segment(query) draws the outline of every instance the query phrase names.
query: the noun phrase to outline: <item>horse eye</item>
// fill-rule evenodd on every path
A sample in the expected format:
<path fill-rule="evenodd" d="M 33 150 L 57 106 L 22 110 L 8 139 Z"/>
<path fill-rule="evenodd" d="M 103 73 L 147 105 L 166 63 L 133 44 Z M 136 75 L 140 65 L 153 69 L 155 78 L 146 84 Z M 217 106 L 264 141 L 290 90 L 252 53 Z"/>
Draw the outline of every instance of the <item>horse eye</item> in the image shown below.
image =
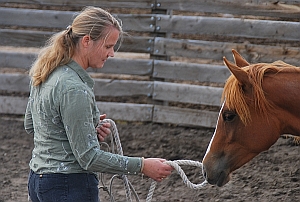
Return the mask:
<path fill-rule="evenodd" d="M 229 122 L 233 120 L 235 118 L 236 114 L 231 112 L 224 112 L 223 115 L 223 120 L 227 122 Z"/>

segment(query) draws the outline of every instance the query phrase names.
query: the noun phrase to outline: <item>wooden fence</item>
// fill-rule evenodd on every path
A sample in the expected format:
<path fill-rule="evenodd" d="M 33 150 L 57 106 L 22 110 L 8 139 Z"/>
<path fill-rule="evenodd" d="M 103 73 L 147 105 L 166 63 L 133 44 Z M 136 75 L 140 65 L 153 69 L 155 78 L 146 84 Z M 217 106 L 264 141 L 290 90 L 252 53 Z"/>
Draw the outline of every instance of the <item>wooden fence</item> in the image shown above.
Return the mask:
<path fill-rule="evenodd" d="M 84 1 L 72 0 L 18 0 L 6 1 L 0 0 L 0 114 L 24 114 L 29 88 L 29 79 L 26 73 L 35 57 L 38 50 L 53 33 L 64 29 L 70 24 L 75 13 L 88 5 L 98 6 L 107 9 L 122 20 L 124 30 L 130 34 L 126 37 L 116 57 L 109 59 L 101 70 L 95 70 L 89 69 L 90 74 L 96 79 L 95 93 L 100 111 L 108 114 L 108 117 L 116 120 L 139 121 L 176 124 L 186 126 L 215 127 L 217 119 L 223 85 L 230 74 L 222 62 L 223 55 L 232 60 L 231 49 L 236 49 L 251 63 L 281 60 L 300 67 L 300 5 L 299 1 L 244 0 L 240 1 L 228 0 L 203 1 L 199 0 L 120 0 L 95 1 L 89 0 Z"/>

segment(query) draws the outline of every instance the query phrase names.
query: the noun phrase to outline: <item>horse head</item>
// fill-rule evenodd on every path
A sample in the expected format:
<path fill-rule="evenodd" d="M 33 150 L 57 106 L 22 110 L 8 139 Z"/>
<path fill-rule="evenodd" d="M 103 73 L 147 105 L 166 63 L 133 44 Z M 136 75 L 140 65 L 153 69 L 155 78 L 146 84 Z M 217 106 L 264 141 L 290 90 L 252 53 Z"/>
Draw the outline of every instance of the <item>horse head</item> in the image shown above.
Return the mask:
<path fill-rule="evenodd" d="M 276 103 L 284 102 L 277 93 L 285 93 L 280 91 L 285 89 L 279 87 L 281 80 L 272 81 L 277 73 L 281 71 L 279 67 L 283 62 L 278 65 L 262 63 L 250 65 L 240 54 L 233 50 L 235 64 L 231 63 L 224 56 L 223 61 L 232 74 L 226 82 L 222 96 L 223 100 L 218 119 L 215 131 L 207 149 L 206 153 L 203 159 L 203 173 L 206 180 L 211 184 L 219 186 L 225 185 L 230 179 L 231 173 L 249 161 L 261 152 L 266 150 L 275 143 L 283 132 L 293 132 L 292 130 L 288 131 L 287 127 L 284 122 L 288 122 L 280 119 L 280 112 L 284 113 L 282 109 L 286 104 L 282 104 L 282 108 L 278 107 Z M 290 115 L 285 112 L 286 118 Z M 277 87 L 280 92 L 275 92 Z"/>

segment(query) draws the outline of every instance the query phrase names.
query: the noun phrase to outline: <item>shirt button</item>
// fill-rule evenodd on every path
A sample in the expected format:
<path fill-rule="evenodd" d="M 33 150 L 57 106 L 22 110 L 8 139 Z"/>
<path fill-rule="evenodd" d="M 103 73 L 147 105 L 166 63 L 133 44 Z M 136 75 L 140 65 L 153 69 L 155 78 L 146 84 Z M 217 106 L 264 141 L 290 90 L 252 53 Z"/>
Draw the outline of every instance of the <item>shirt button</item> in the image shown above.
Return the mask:
<path fill-rule="evenodd" d="M 41 179 L 43 175 L 41 174 L 39 176 Z"/>

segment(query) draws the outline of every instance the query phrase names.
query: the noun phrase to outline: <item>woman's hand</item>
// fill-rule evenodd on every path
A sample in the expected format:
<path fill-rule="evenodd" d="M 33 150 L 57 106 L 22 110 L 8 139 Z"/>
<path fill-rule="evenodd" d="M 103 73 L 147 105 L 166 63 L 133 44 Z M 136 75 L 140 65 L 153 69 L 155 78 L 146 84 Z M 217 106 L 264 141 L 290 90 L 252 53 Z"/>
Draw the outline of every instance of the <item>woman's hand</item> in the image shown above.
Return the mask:
<path fill-rule="evenodd" d="M 144 166 L 142 172 L 142 173 L 156 181 L 160 182 L 168 176 L 170 175 L 172 170 L 174 170 L 175 169 L 171 166 L 164 163 L 166 161 L 165 159 L 157 158 L 148 158 L 143 160 L 144 162 Z"/>
<path fill-rule="evenodd" d="M 103 142 L 107 136 L 111 133 L 110 126 L 111 128 L 111 124 L 107 122 L 100 122 L 102 121 L 106 118 L 106 114 L 102 114 L 104 115 L 100 115 L 100 119 L 99 123 L 102 123 L 100 124 L 96 127 L 96 128 L 98 140 L 99 142 Z"/>

